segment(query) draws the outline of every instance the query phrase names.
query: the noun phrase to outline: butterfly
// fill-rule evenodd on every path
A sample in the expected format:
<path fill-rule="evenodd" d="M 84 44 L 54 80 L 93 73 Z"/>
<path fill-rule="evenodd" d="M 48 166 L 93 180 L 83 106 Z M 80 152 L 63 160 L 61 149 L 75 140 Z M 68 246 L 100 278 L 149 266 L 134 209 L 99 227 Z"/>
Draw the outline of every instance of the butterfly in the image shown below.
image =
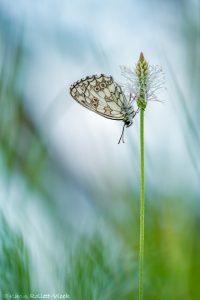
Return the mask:
<path fill-rule="evenodd" d="M 70 86 L 70 93 L 73 98 L 80 104 L 86 108 L 104 117 L 109 119 L 123 121 L 124 125 L 122 131 L 118 144 L 122 141 L 124 142 L 124 128 L 132 126 L 133 119 L 138 111 L 134 111 L 133 104 L 132 106 L 133 99 L 131 95 L 129 101 L 122 90 L 121 86 L 114 81 L 112 76 L 107 76 L 102 74 L 98 75 L 89 76 L 76 82 Z"/>

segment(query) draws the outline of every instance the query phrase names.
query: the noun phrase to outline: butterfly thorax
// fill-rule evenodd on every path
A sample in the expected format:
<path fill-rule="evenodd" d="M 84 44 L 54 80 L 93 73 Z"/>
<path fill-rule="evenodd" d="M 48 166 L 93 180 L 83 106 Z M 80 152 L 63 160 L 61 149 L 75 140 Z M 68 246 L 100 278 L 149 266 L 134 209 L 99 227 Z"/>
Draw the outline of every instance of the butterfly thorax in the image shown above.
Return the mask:
<path fill-rule="evenodd" d="M 125 113 L 124 118 L 124 122 L 126 126 L 126 127 L 130 127 L 132 125 L 133 121 L 132 121 L 135 115 L 135 112 L 132 106 L 127 106 L 129 107 L 124 107 L 124 111 Z"/>

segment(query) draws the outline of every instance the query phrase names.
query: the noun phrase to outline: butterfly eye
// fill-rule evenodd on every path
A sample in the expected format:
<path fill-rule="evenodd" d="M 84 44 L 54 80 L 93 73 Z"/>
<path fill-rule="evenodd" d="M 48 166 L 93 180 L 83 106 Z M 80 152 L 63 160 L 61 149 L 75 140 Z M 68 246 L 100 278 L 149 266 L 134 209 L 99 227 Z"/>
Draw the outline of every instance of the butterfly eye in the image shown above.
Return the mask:
<path fill-rule="evenodd" d="M 100 86 L 101 88 L 105 88 L 106 86 L 106 84 L 105 83 L 101 83 Z"/>
<path fill-rule="evenodd" d="M 94 90 L 97 92 L 100 90 L 99 86 L 95 86 Z"/>

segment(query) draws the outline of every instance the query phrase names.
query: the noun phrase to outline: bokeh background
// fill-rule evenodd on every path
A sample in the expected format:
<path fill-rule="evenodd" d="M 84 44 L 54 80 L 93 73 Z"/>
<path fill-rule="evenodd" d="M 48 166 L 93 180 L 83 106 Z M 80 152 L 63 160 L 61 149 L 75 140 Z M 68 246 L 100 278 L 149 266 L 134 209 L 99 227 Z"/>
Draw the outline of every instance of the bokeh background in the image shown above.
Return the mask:
<path fill-rule="evenodd" d="M 200 296 L 200 239 L 199 235 L 200 225 L 199 189 L 200 173 L 200 131 L 199 114 L 200 74 L 200 5 L 198 0 L 138 1 L 134 0 L 86 1 L 26 0 L 0 0 L 0 7 L 0 291 L 1 299 L 14 295 L 27 295 L 34 293 L 68 294 L 72 300 L 137 300 L 138 290 L 139 209 L 139 118 L 134 118 L 134 125 L 125 132 L 126 143 L 118 145 L 122 124 L 101 117 L 79 106 L 69 95 L 69 86 L 75 81 L 88 75 L 104 73 L 112 75 L 116 81 L 122 82 L 119 65 L 134 67 L 141 50 L 150 63 L 162 65 L 166 79 L 166 90 L 159 96 L 163 103 L 153 102 L 148 105 L 145 117 L 145 164 L 146 186 L 145 229 L 144 299 L 153 300 L 198 300 Z"/>

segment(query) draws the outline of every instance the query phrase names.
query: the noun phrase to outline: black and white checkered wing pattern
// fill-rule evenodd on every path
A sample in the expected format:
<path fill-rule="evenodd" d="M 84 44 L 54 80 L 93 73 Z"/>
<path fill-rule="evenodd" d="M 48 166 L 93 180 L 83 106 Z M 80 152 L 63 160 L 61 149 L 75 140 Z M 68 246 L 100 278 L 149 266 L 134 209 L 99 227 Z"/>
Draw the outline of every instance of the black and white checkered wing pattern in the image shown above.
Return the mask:
<path fill-rule="evenodd" d="M 90 77 L 87 77 L 76 82 L 70 87 L 70 93 L 73 98 L 79 103 L 88 109 L 100 115 L 110 119 L 117 120 L 124 120 L 125 115 L 126 113 L 125 109 L 127 106 L 127 101 L 125 96 L 120 86 L 115 82 L 111 76 L 106 76 L 102 74 L 101 76 L 94 75 Z"/>

